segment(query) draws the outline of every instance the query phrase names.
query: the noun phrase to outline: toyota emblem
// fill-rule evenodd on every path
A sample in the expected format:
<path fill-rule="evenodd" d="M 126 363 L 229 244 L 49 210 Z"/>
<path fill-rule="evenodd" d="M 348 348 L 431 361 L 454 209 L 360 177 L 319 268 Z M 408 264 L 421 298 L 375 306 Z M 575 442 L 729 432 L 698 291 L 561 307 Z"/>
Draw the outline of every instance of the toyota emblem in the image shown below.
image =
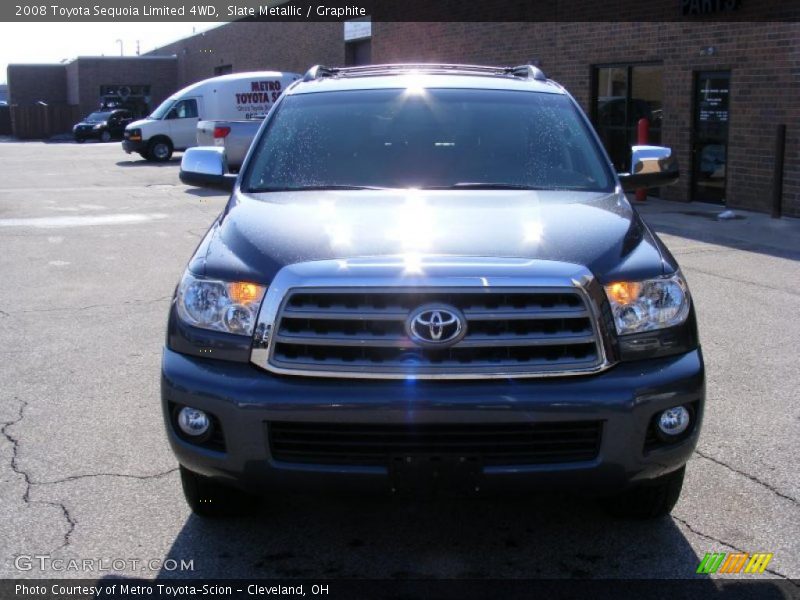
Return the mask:
<path fill-rule="evenodd" d="M 412 312 L 407 319 L 406 324 L 407 333 L 414 342 L 423 346 L 449 346 L 463 338 L 466 333 L 466 322 L 462 313 L 456 308 L 442 304 L 431 304 L 421 306 Z"/>

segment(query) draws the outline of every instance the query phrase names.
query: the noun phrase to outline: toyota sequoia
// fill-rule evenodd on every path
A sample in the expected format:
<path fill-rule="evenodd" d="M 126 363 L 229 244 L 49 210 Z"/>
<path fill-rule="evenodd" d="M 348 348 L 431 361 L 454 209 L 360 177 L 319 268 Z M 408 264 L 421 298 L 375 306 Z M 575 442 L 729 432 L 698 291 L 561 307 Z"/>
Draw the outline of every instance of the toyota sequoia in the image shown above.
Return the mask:
<path fill-rule="evenodd" d="M 168 437 L 179 463 L 185 497 L 196 514 L 213 515 L 249 508 L 260 495 L 294 489 L 353 488 L 412 494 L 425 489 L 476 494 L 497 490 L 573 489 L 594 494 L 614 513 L 643 518 L 668 514 L 680 495 L 685 468 L 699 435 L 705 395 L 704 369 L 691 294 L 674 257 L 627 200 L 624 191 L 673 184 L 679 171 L 669 148 L 633 145 L 629 172 L 615 173 L 594 128 L 570 93 L 533 66 L 497 67 L 427 64 L 338 68 L 314 67 L 279 98 L 261 126 L 237 177 L 228 173 L 222 147 L 193 147 L 182 157 L 181 180 L 188 184 L 231 189 L 230 199 L 190 259 L 171 303 L 162 367 L 162 402 Z"/>

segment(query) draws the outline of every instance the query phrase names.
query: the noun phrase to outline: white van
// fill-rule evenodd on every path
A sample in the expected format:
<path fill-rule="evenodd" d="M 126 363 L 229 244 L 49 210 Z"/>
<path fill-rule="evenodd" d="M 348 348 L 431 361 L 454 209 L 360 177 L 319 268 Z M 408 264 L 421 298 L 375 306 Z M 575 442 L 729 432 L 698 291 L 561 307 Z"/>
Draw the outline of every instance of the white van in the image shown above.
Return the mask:
<path fill-rule="evenodd" d="M 235 120 L 263 118 L 280 95 L 292 82 L 300 78 L 300 74 L 271 71 L 226 74 L 193 84 L 179 91 L 168 98 L 147 118 L 129 123 L 124 132 L 123 148 L 128 154 L 136 152 L 146 159 L 159 162 L 169 160 L 174 150 L 183 150 L 196 145 L 197 125 L 200 120 L 231 119 Z"/>

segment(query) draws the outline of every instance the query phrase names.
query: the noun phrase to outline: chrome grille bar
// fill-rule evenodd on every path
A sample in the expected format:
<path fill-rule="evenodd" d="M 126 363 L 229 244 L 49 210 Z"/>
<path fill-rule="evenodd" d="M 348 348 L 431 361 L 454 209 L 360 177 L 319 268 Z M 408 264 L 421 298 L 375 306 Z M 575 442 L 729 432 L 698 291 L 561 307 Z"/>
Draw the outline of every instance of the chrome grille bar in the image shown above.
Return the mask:
<path fill-rule="evenodd" d="M 447 259 L 456 262 L 425 265 L 430 275 L 406 277 L 384 258 L 376 266 L 363 259 L 343 266 L 342 261 L 323 261 L 284 268 L 270 287 L 256 327 L 252 357 L 254 364 L 278 374 L 324 377 L 404 379 L 470 379 L 578 375 L 599 372 L 609 367 L 603 336 L 598 324 L 598 311 L 586 286 L 594 280 L 589 272 L 574 265 L 517 259 L 496 259 L 478 269 L 492 276 L 472 276 L 472 259 Z M 421 307 L 437 303 L 453 308 L 464 317 L 466 331 L 450 345 L 421 344 L 409 336 L 409 317 Z M 516 271 L 535 267 L 541 277 L 517 276 Z M 455 271 L 457 275 L 441 278 L 438 271 Z M 355 266 L 364 269 L 356 279 L 350 271 Z"/>

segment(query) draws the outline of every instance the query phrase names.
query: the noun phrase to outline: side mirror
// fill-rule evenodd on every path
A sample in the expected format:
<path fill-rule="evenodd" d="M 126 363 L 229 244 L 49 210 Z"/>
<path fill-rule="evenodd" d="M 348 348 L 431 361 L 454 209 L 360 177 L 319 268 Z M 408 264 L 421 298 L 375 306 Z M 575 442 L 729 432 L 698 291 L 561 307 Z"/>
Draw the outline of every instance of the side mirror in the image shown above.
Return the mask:
<path fill-rule="evenodd" d="M 232 190 L 236 180 L 236 176 L 227 172 L 227 167 L 224 148 L 215 147 L 196 147 L 187 149 L 182 158 L 179 177 L 183 183 L 191 186 L 215 188 L 226 190 Z"/>
<path fill-rule="evenodd" d="M 677 162 L 670 148 L 657 146 L 632 146 L 631 172 L 617 174 L 624 191 L 633 191 L 638 188 L 652 188 L 675 183 L 679 177 L 679 171 Z"/>

